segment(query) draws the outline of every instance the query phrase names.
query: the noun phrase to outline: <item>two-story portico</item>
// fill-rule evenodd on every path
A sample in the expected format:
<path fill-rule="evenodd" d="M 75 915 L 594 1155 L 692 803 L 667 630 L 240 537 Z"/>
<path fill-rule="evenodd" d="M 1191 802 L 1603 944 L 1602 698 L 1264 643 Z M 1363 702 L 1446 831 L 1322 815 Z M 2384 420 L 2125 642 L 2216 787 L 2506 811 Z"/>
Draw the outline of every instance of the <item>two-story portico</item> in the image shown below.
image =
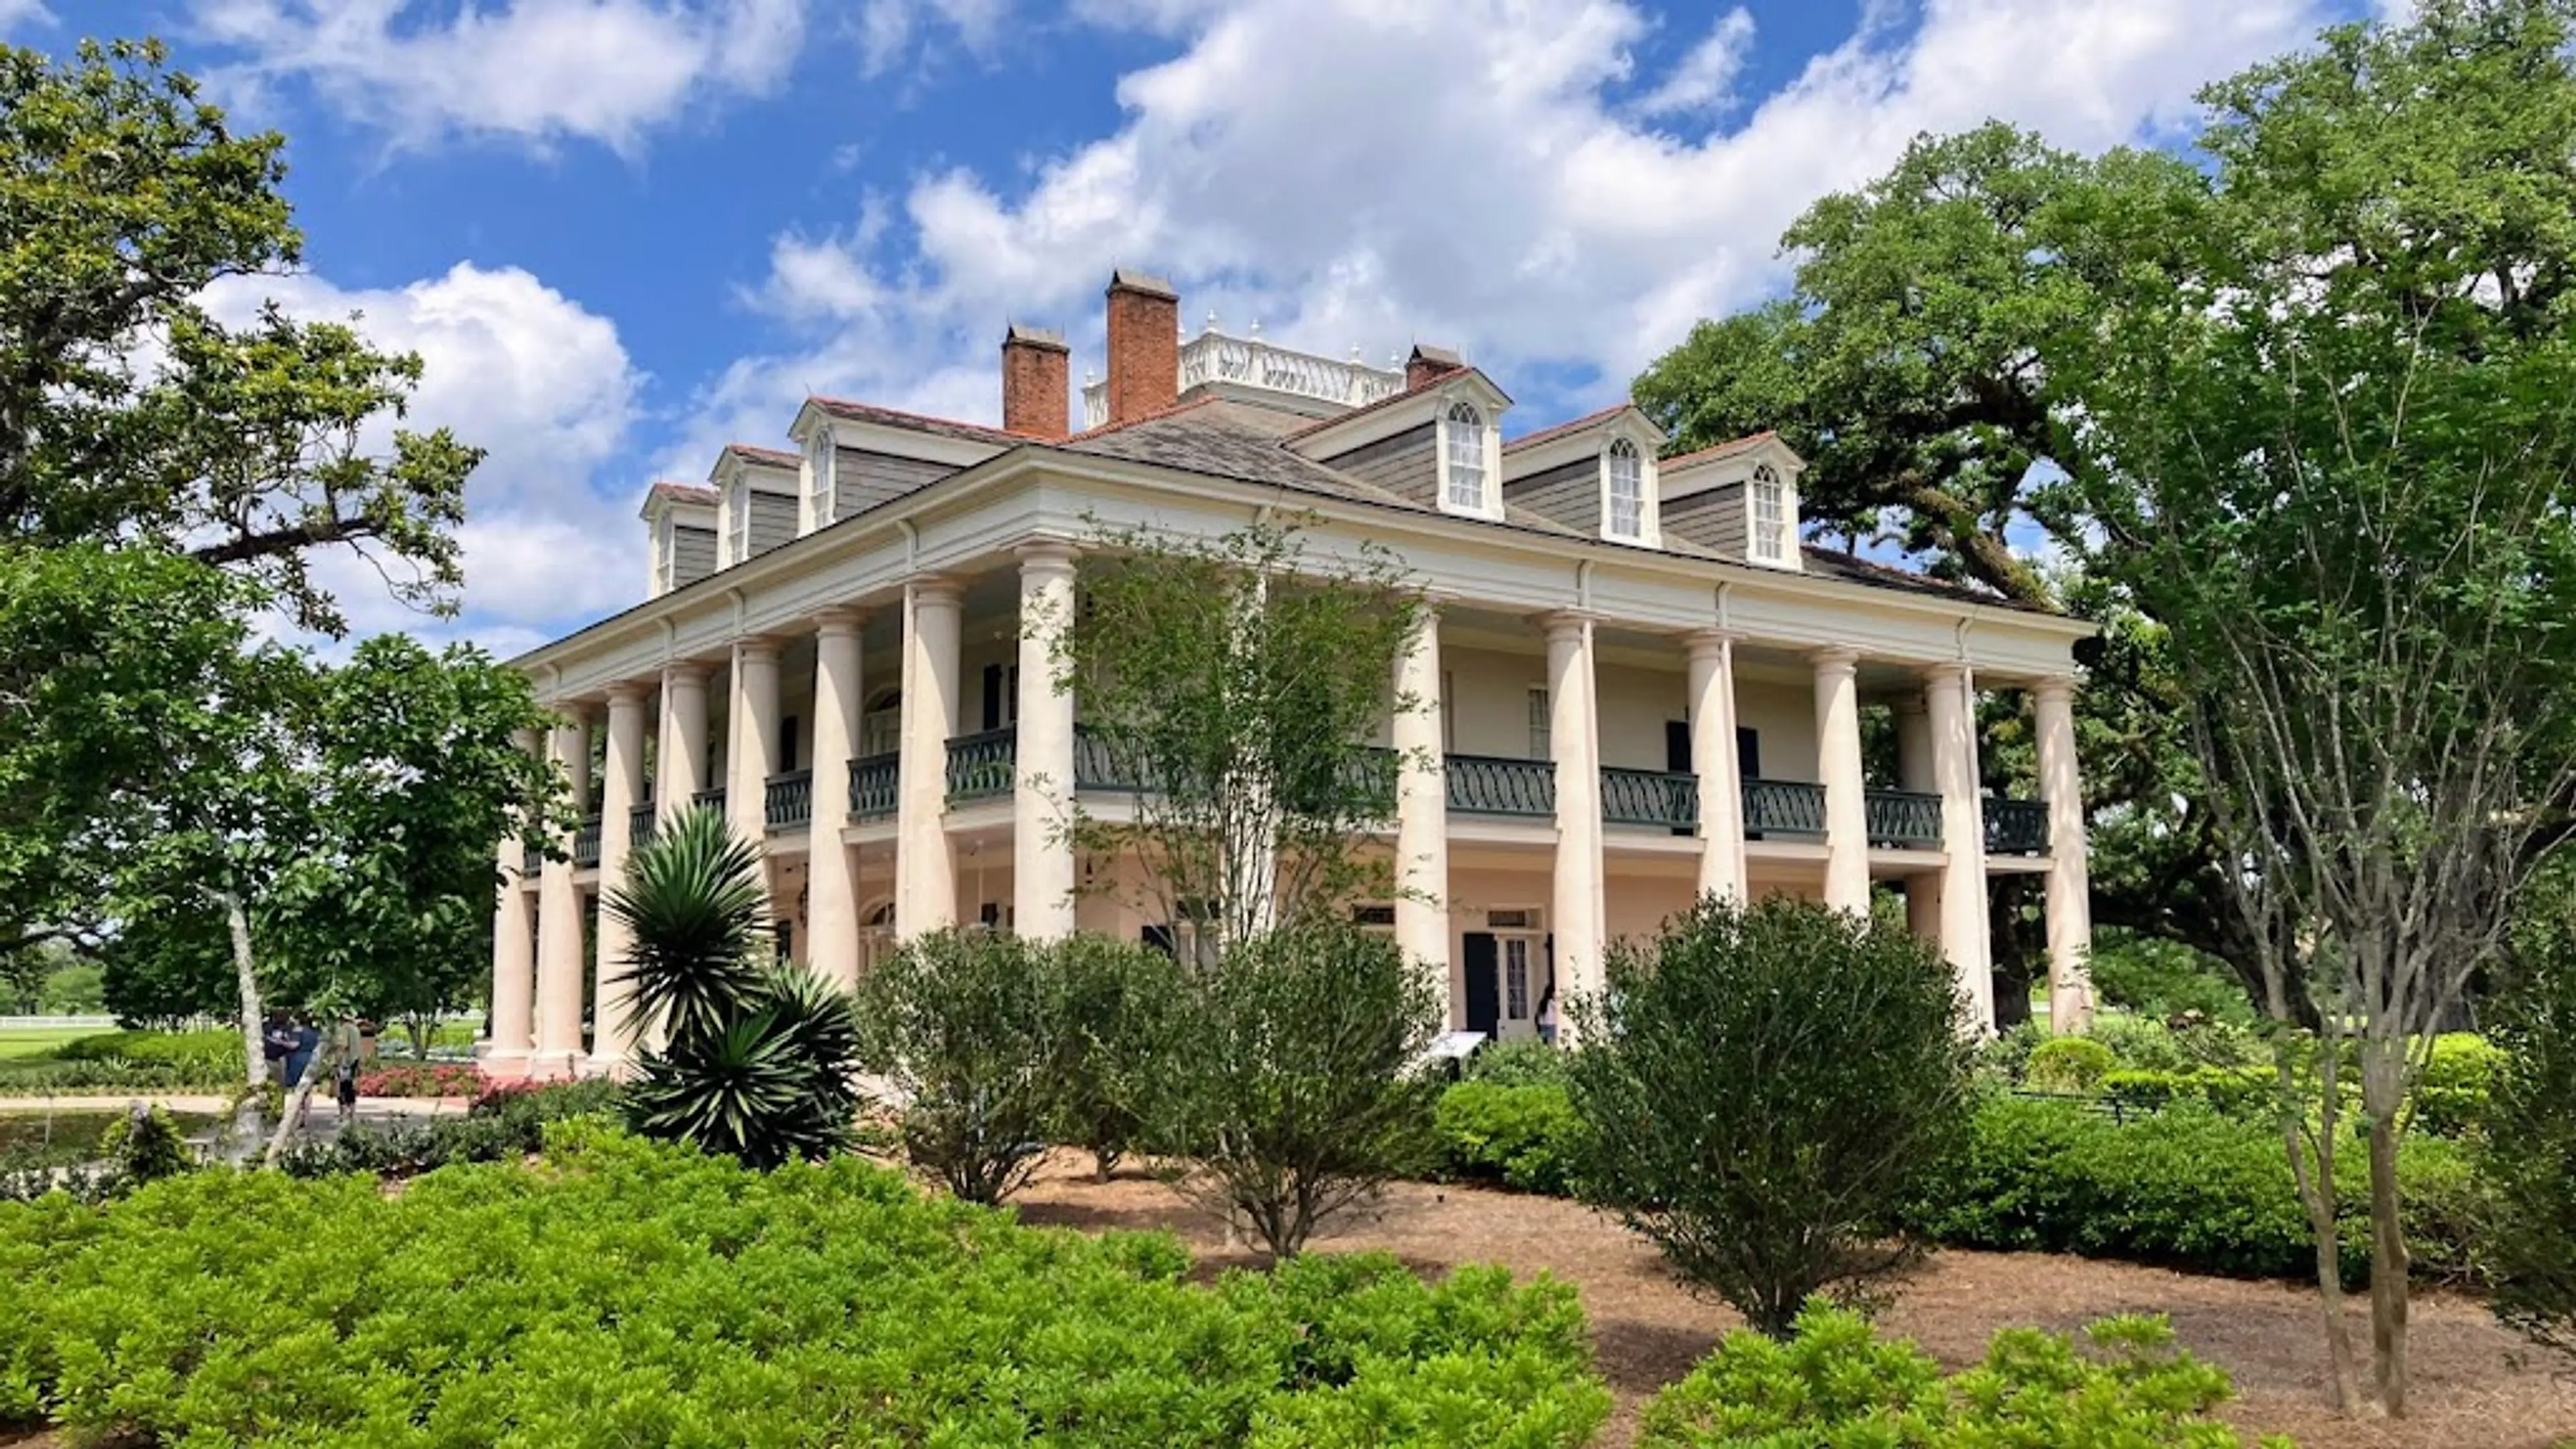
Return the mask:
<path fill-rule="evenodd" d="M 1055 335 L 1015 327 L 1003 343 L 1004 429 L 813 398 L 789 430 L 796 451 L 729 448 L 704 488 L 658 484 L 645 505 L 654 558 L 647 602 L 516 660 L 563 718 L 548 740 L 588 818 L 558 862 L 505 841 L 495 943 L 492 1071 L 549 1074 L 618 1066 L 636 1047 L 619 971 L 626 947 L 594 897 L 667 810 L 713 802 L 765 850 L 785 949 L 833 978 L 853 982 L 895 939 L 963 921 L 1050 936 L 1081 928 L 1168 941 L 1180 923 L 1142 918 L 1135 893 L 1097 889 L 1117 862 L 1080 859 L 1058 827 L 1072 807 L 1114 816 L 1135 788 L 1082 733 L 1079 700 L 1054 688 L 1047 630 L 1071 619 L 1076 558 L 1106 528 L 1221 536 L 1264 514 L 1304 517 L 1310 554 L 1391 547 L 1436 606 L 1391 683 L 1423 708 L 1389 719 L 1382 741 L 1404 759 L 1389 850 L 1407 889 L 1367 914 L 1449 984 L 1452 1024 L 1516 1036 L 1531 1031 L 1548 993 L 1594 989 L 1609 941 L 1648 932 L 1698 894 L 1796 893 L 1865 911 L 1875 882 L 1901 888 L 1914 929 L 1938 941 L 1989 1022 L 1988 883 L 2006 872 L 2044 875 L 2053 1011 L 2066 1026 L 2085 1012 L 2086 880 L 2071 705 L 2072 645 L 2088 627 L 1798 543 L 1795 454 L 1767 435 L 1672 459 L 1650 419 L 1626 406 L 1505 442 L 1506 394 L 1475 369 L 1425 347 L 1397 374 L 1209 332 L 1184 341 L 1169 288 L 1122 273 L 1109 288 L 1108 377 L 1084 391 L 1089 430 L 1069 433 L 1069 351 Z M 2040 798 L 1994 799 L 1980 792 L 1975 707 L 1988 691 L 2019 691 L 2035 715 Z M 1863 716 L 1889 708 L 1898 750 L 1892 779 L 1864 769 Z"/>

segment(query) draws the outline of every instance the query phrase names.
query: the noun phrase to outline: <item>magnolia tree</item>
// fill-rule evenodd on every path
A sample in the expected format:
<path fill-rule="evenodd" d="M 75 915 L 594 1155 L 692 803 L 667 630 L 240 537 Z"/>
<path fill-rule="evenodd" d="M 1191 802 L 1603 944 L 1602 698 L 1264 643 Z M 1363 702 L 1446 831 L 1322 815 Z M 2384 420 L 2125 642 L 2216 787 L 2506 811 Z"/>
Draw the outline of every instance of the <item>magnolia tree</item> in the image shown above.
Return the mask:
<path fill-rule="evenodd" d="M 1133 817 L 1116 821 L 1078 814 L 1069 826 L 1076 849 L 1134 864 L 1148 913 L 1198 932 L 1201 955 L 1261 935 L 1282 919 L 1392 888 L 1366 853 L 1368 839 L 1392 822 L 1398 759 L 1369 748 L 1392 711 L 1418 707 L 1392 691 L 1394 663 L 1421 620 L 1423 605 L 1393 562 L 1373 546 L 1342 557 L 1311 552 L 1291 527 L 1264 522 L 1209 542 L 1160 533 L 1105 533 L 1084 560 L 1075 627 L 1053 630 L 1059 686 L 1073 691 L 1082 711 L 1087 748 L 1133 792 Z"/>

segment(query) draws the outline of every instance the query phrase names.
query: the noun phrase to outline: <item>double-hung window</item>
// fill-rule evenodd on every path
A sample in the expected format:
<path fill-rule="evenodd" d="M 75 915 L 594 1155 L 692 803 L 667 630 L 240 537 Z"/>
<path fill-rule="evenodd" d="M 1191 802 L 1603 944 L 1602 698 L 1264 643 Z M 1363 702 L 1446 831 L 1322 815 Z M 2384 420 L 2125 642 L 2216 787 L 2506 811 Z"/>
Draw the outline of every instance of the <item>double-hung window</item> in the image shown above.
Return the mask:
<path fill-rule="evenodd" d="M 1451 405 L 1446 415 L 1447 444 L 1444 465 L 1444 495 L 1449 507 L 1480 512 L 1487 509 L 1484 422 L 1478 410 L 1462 400 Z"/>
<path fill-rule="evenodd" d="M 738 565 L 748 559 L 749 553 L 751 490 L 747 482 L 738 481 L 730 491 L 727 503 L 727 562 Z"/>
<path fill-rule="evenodd" d="M 1608 537 L 1638 540 L 1643 535 L 1643 484 L 1641 458 L 1634 443 L 1623 438 L 1612 441 L 1605 453 L 1604 468 Z"/>
<path fill-rule="evenodd" d="M 1750 506 L 1750 539 L 1752 558 L 1768 562 L 1782 561 L 1786 556 L 1787 510 L 1785 487 L 1771 465 L 1765 464 L 1755 468 L 1749 488 Z"/>

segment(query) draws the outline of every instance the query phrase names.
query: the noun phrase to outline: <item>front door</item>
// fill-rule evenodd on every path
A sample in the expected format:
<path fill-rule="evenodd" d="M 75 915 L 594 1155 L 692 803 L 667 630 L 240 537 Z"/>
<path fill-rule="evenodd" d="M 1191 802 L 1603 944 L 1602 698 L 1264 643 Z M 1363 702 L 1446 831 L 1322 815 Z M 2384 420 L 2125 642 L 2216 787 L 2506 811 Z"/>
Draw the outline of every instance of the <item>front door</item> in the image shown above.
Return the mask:
<path fill-rule="evenodd" d="M 1509 934 L 1498 937 L 1496 984 L 1499 1008 L 1496 1035 L 1502 1039 L 1523 1039 L 1537 1036 L 1537 998 L 1547 966 L 1542 938 L 1534 934 Z"/>
<path fill-rule="evenodd" d="M 1500 997 L 1498 968 L 1499 953 L 1497 936 L 1486 932 L 1467 932 L 1462 941 L 1466 1005 L 1464 1029 L 1493 1036 L 1498 1034 Z"/>

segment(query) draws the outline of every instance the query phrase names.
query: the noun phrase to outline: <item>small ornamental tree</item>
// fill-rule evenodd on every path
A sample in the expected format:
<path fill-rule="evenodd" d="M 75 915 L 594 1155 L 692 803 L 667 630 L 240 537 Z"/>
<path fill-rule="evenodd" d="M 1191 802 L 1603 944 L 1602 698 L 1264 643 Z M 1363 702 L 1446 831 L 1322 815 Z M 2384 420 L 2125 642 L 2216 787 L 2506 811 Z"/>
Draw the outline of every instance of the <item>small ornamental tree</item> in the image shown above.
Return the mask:
<path fill-rule="evenodd" d="M 1064 1091 L 1057 1073 L 1065 1040 L 1060 948 L 970 926 L 917 936 L 860 984 L 861 1062 L 893 1086 L 906 1156 L 963 1200 L 997 1204 L 1025 1183 L 1044 1154 Z"/>
<path fill-rule="evenodd" d="M 2576 1098 L 2576 920 L 2568 912 L 2576 903 L 2560 896 L 2546 920 L 2530 923 L 2514 943 L 2516 978 L 2488 1022 L 2490 1038 L 2506 1052 L 2490 1084 L 2478 1167 L 2494 1202 L 2495 1222 L 2483 1245 L 2498 1281 L 2490 1302 L 2499 1317 L 2543 1345 L 2576 1355 L 2576 1116 L 2568 1107 Z"/>
<path fill-rule="evenodd" d="M 612 888 L 603 907 L 632 931 L 631 971 L 636 1011 L 663 1024 L 669 1045 L 644 1055 L 641 1076 L 627 1091 L 627 1116 L 638 1133 L 737 1157 L 747 1166 L 767 1171 L 793 1159 L 819 1159 L 851 1145 L 859 1099 L 852 1082 L 860 1039 L 850 997 L 801 967 L 774 961 L 766 954 L 762 865 L 752 847 L 731 833 L 720 812 L 700 807 L 682 815 L 629 855 L 625 880 Z"/>
<path fill-rule="evenodd" d="M 1148 918 L 1193 925 L 1193 956 L 1206 960 L 1284 920 L 1391 888 L 1365 846 L 1392 823 L 1400 761 L 1368 748 L 1390 715 L 1417 706 L 1392 692 L 1394 662 L 1421 619 L 1422 601 L 1384 552 L 1365 547 L 1344 556 L 1310 551 L 1292 529 L 1267 522 L 1208 542 L 1140 532 L 1106 533 L 1083 559 L 1077 624 L 1053 630 L 1058 687 L 1075 692 L 1093 758 L 1134 792 L 1132 810 L 1116 822 L 1077 814 L 1069 829 L 1078 850 L 1135 865 Z"/>
<path fill-rule="evenodd" d="M 1190 973 L 1149 1138 L 1154 1149 L 1189 1163 L 1178 1184 L 1204 1208 L 1248 1229 L 1276 1259 L 1296 1256 L 1322 1221 L 1377 1194 L 1388 1180 L 1431 1161 L 1438 1082 L 1422 1069 L 1423 1056 L 1439 1028 L 1440 1004 L 1431 983 L 1407 964 L 1393 943 L 1336 920 L 1311 918 L 1238 943 L 1219 965 Z"/>
<path fill-rule="evenodd" d="M 1570 1095 L 1584 1121 L 1577 1191 L 1654 1241 L 1683 1280 L 1721 1296 L 1766 1335 L 1786 1336 L 1807 1299 L 1823 1291 L 1849 1296 L 1914 1258 L 1915 1245 L 1890 1233 L 1899 1205 L 1966 1133 L 1974 1058 L 1952 972 L 1930 947 L 1901 930 L 1808 903 L 1775 898 L 1743 910 L 1711 898 L 1670 923 L 1659 941 L 1615 948 L 1607 963 L 1607 997 L 1573 1004 L 1586 1044 L 1570 1061 Z"/>

